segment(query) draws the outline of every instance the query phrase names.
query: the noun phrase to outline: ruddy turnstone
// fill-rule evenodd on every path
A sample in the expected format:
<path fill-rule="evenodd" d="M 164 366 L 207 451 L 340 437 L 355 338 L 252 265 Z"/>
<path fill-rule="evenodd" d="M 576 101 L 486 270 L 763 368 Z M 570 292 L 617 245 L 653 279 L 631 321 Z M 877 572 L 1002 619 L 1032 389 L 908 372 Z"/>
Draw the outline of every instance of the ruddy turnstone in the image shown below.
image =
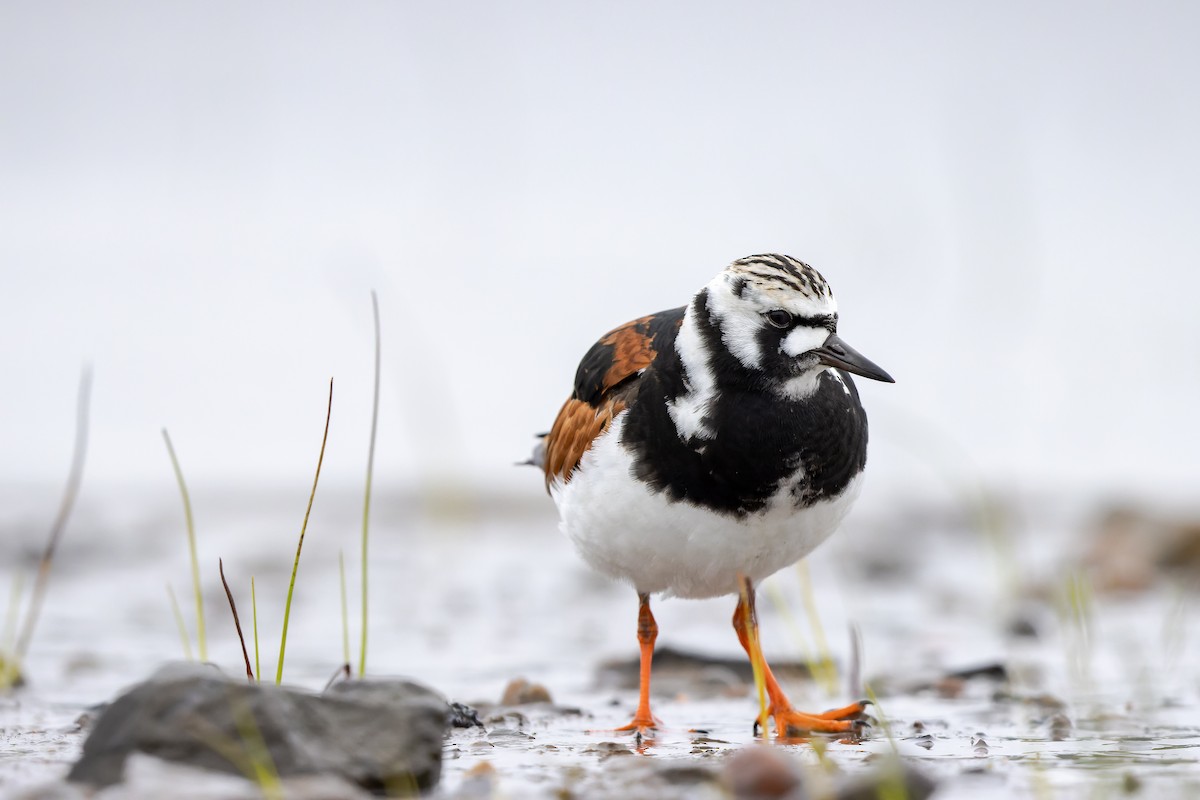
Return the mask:
<path fill-rule="evenodd" d="M 606 333 L 586 354 L 578 367 L 573 391 L 535 455 L 560 514 L 562 528 L 591 567 L 631 584 L 639 596 L 638 633 L 641 655 L 639 703 L 631 723 L 619 729 L 646 735 L 660 724 L 650 711 L 649 691 L 652 655 L 658 629 L 649 605 L 652 593 L 693 599 L 740 593 L 733 623 L 741 644 L 762 673 L 778 737 L 809 731 L 840 732 L 855 730 L 864 710 L 863 702 L 816 715 L 796 711 L 762 659 L 754 610 L 754 584 L 802 558 L 833 533 L 858 494 L 867 449 L 867 420 L 850 373 L 889 383 L 893 378 L 839 338 L 837 305 L 829 285 L 815 269 L 787 255 L 766 254 L 736 260 L 699 291 L 686 306 L 642 317 Z"/>

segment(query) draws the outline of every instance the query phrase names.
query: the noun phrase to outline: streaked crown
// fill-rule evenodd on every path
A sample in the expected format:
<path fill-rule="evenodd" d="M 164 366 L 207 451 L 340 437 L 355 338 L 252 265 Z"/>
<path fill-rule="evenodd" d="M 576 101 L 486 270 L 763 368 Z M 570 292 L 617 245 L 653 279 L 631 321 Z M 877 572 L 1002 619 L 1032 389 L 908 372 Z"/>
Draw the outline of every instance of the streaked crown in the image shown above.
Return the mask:
<path fill-rule="evenodd" d="M 735 261 L 723 272 L 733 291 L 740 297 L 748 286 L 765 294 L 778 296 L 782 299 L 791 299 L 794 294 L 802 295 L 816 302 L 833 301 L 833 294 L 826 280 L 811 266 L 790 256 L 777 254 L 762 254 L 750 256 Z"/>

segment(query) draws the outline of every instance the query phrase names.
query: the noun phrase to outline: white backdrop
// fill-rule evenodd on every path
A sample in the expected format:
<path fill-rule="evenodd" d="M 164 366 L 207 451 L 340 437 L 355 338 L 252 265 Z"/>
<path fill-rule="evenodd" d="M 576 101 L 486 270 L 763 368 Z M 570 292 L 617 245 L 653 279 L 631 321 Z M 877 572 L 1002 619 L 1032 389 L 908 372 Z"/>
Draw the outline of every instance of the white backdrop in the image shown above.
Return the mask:
<path fill-rule="evenodd" d="M 1200 480 L 1200 312 L 1200 48 L 1200 4 L 714 3 L 58 3 L 6 1 L 0 9 L 0 479 L 9 485 L 60 482 L 69 461 L 75 382 L 85 360 L 96 372 L 89 485 L 145 483 L 172 491 L 159 428 L 168 425 L 192 482 L 308 484 L 317 453 L 328 377 L 337 379 L 327 479 L 361 481 L 369 420 L 371 287 L 380 291 L 386 343 L 378 480 L 388 487 L 429 479 L 492 483 L 538 494 L 538 479 L 509 467 L 550 424 L 584 350 L 606 329 L 645 312 L 680 305 L 729 260 L 755 252 L 786 251 L 820 268 L 840 296 L 843 338 L 893 373 L 899 383 L 862 388 L 873 421 L 873 481 L 894 491 L 938 491 L 937 469 L 969 462 L 985 479 L 1020 488 L 1085 487 L 1092 491 L 1188 493 Z"/>

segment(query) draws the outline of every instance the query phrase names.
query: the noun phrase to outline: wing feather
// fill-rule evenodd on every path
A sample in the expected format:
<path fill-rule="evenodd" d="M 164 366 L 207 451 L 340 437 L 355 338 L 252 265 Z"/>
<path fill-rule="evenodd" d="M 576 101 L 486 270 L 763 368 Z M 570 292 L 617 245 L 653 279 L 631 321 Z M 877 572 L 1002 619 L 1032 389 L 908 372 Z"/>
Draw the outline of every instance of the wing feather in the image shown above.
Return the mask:
<path fill-rule="evenodd" d="M 651 365 L 666 342 L 660 339 L 665 332 L 673 337 L 683 317 L 683 308 L 639 318 L 610 331 L 591 347 L 578 366 L 573 394 L 563 405 L 545 441 L 546 455 L 544 465 L 547 487 L 556 479 L 566 484 L 594 441 L 634 399 L 636 382 L 642 371 Z"/>

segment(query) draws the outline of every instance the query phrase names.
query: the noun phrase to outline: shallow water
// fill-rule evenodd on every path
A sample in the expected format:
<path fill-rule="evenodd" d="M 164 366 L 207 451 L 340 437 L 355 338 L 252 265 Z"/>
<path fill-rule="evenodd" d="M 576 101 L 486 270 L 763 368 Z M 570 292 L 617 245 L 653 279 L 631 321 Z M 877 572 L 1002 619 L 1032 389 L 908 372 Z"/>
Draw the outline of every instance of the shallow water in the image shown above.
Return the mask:
<path fill-rule="evenodd" d="M 1166 582 L 1132 596 L 1094 595 L 1073 607 L 1065 601 L 1087 507 L 1046 503 L 1021 507 L 1011 533 L 999 540 L 974 530 L 969 517 L 934 508 L 858 515 L 808 564 L 816 607 L 832 656 L 843 668 L 832 692 L 807 681 L 786 681 L 798 706 L 814 710 L 839 705 L 864 691 L 853 679 L 852 625 L 861 641 L 858 671 L 878 696 L 877 722 L 860 744 L 829 743 L 822 758 L 809 744 L 783 746 L 804 764 L 810 786 L 819 788 L 841 775 L 870 772 L 894 751 L 938 782 L 938 797 L 1200 797 L 1200 656 L 1192 595 Z M 667 726 L 640 755 L 628 737 L 603 732 L 629 720 L 637 694 L 596 679 L 602 661 L 635 656 L 635 595 L 588 572 L 557 532 L 549 501 L 445 492 L 420 500 L 382 497 L 377 501 L 372 538 L 369 673 L 409 675 L 464 703 L 495 704 L 508 680 L 520 675 L 547 686 L 557 706 L 580 709 L 578 715 L 532 705 L 489 720 L 488 729 L 457 729 L 448 740 L 440 796 L 651 796 L 720 796 L 713 784 L 672 784 L 660 770 L 692 764 L 719 774 L 729 753 L 751 744 L 756 705 L 746 684 L 723 673 L 715 695 L 710 682 L 662 679 L 654 711 Z M 28 663 L 29 687 L 0 701 L 0 795 L 11 796 L 60 780 L 82 744 L 78 716 L 183 652 L 163 586 L 172 583 L 190 627 L 194 622 L 182 519 L 174 498 L 131 494 L 83 504 L 69 528 Z M 305 497 L 297 492 L 195 493 L 211 659 L 236 676 L 242 658 L 215 568 L 221 556 L 250 636 L 250 574 L 256 578 L 262 672 L 274 676 L 284 594 Z M 304 551 L 289 635 L 284 681 L 317 690 L 343 660 L 337 552 L 346 551 L 353 650 L 358 646 L 358 496 L 330 491 L 319 494 Z M 661 644 L 726 658 L 742 655 L 729 624 L 732 598 L 655 602 Z M 814 648 L 798 572 L 786 571 L 771 579 L 759 602 L 766 655 L 773 660 L 803 659 Z M 27 576 L 54 503 L 53 491 L 1 497 L 0 597 L 21 571 Z M 1002 664 L 1008 678 L 946 679 L 949 670 Z M 192 783 L 201 796 L 233 796 L 226 776 Z M 154 780 L 138 770 L 129 796 L 154 796 Z M 1011 634 L 1014 619 L 1037 636 Z"/>

